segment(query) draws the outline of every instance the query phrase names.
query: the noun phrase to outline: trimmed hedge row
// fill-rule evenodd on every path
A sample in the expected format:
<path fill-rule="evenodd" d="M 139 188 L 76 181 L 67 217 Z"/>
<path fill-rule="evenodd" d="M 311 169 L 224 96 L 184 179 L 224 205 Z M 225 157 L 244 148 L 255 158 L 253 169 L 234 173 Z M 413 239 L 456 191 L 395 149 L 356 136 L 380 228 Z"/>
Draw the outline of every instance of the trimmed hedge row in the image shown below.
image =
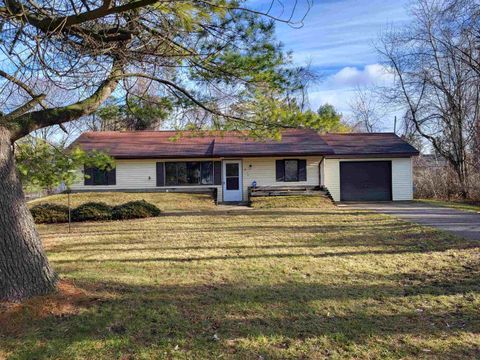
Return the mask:
<path fill-rule="evenodd" d="M 113 208 L 105 203 L 101 202 L 88 202 L 83 204 L 72 210 L 71 216 L 73 221 L 77 222 L 88 221 L 100 221 L 111 220 L 112 216 Z"/>
<path fill-rule="evenodd" d="M 73 222 L 92 221 L 123 220 L 152 217 L 156 217 L 161 214 L 161 210 L 154 205 L 143 200 L 128 202 L 114 207 L 102 202 L 87 202 L 71 210 L 71 219 Z M 68 222 L 68 206 L 47 203 L 33 206 L 30 210 L 36 223 L 59 223 Z"/>
<path fill-rule="evenodd" d="M 32 215 L 36 223 L 59 223 L 68 222 L 68 208 L 67 206 L 49 203 L 37 205 L 30 209 Z"/>
<path fill-rule="evenodd" d="M 156 217 L 160 215 L 161 211 L 159 208 L 152 204 L 147 202 L 144 199 L 139 201 L 133 201 L 114 207 L 112 213 L 113 219 L 118 220 L 123 220 L 128 219 L 139 218 Z"/>

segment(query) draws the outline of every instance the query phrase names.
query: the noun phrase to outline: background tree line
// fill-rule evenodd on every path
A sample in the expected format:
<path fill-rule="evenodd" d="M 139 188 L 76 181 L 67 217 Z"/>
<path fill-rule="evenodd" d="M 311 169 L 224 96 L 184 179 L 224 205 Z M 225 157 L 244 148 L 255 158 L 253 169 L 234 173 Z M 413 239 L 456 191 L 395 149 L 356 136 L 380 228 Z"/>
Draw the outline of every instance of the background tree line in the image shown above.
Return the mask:
<path fill-rule="evenodd" d="M 408 135 L 420 137 L 432 150 L 446 162 L 449 182 L 446 194 L 460 197 L 464 199 L 479 196 L 480 146 L 480 6 L 477 0 L 417 0 L 411 8 L 412 23 L 403 28 L 389 30 L 382 36 L 378 48 L 385 62 L 385 66 L 394 76 L 394 85 L 384 92 L 387 102 L 404 109 L 403 125 Z M 441 178 L 432 173 L 432 177 L 438 179 L 441 185 Z M 416 180 L 421 181 L 420 175 Z"/>
<path fill-rule="evenodd" d="M 378 131 L 387 117 L 393 117 L 392 113 L 400 114 L 396 128 L 397 133 L 417 148 L 434 156 L 415 159 L 415 180 L 416 196 L 421 197 L 459 198 L 480 200 L 480 2 L 476 0 L 417 0 L 409 4 L 410 23 L 397 27 L 390 27 L 381 35 L 376 46 L 386 73 L 393 79 L 392 83 L 356 88 L 351 105 L 351 114 L 355 127 L 368 132 Z"/>

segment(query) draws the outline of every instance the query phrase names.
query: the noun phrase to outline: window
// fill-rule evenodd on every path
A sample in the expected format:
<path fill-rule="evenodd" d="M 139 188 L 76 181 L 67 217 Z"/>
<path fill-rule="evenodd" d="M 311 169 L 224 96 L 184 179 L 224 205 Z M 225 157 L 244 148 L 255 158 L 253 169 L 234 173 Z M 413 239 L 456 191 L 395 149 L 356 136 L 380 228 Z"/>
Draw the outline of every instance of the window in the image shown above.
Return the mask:
<path fill-rule="evenodd" d="M 299 182 L 306 181 L 307 176 L 306 171 L 306 160 L 296 159 L 286 159 L 282 160 L 276 160 L 276 182 Z"/>
<path fill-rule="evenodd" d="M 285 182 L 289 182 L 298 181 L 298 160 L 285 160 L 284 164 L 285 168 Z"/>
<path fill-rule="evenodd" d="M 189 162 L 191 163 L 186 163 L 187 167 L 187 184 L 200 184 L 201 182 L 201 163 L 197 162 Z"/>
<path fill-rule="evenodd" d="M 94 168 L 93 173 L 93 184 L 96 185 L 106 185 L 108 184 L 107 171 L 98 169 L 99 168 Z"/>
<path fill-rule="evenodd" d="M 201 184 L 204 185 L 209 185 L 213 184 L 213 163 L 211 162 L 203 162 L 201 165 Z"/>
<path fill-rule="evenodd" d="M 116 169 L 101 169 L 93 167 L 90 168 L 85 168 L 84 171 L 85 176 L 84 185 L 116 185 Z"/>
<path fill-rule="evenodd" d="M 213 162 L 165 162 L 165 186 L 180 185 L 213 185 Z"/>

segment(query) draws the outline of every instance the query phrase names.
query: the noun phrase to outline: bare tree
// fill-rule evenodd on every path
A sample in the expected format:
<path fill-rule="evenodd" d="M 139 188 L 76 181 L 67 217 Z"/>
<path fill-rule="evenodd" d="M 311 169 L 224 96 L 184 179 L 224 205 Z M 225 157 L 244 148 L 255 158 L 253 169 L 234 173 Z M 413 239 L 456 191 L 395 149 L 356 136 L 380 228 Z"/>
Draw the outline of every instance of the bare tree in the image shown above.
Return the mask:
<path fill-rule="evenodd" d="M 442 4 L 440 8 L 440 14 L 445 21 L 443 29 L 439 34 L 435 34 L 435 40 L 450 50 L 451 55 L 463 62 L 480 76 L 480 3 L 476 0 L 451 0 Z"/>
<path fill-rule="evenodd" d="M 371 133 L 381 131 L 382 129 L 382 124 L 387 114 L 386 110 L 380 96 L 374 87 L 369 87 L 371 88 L 357 86 L 354 93 L 354 98 L 349 104 L 350 109 L 352 116 L 352 124 L 353 128 L 362 131 Z"/>
<path fill-rule="evenodd" d="M 229 128 L 259 127 L 269 131 L 282 126 L 282 122 L 272 123 L 257 120 L 254 106 L 249 107 L 250 112 L 235 113 L 237 101 L 255 103 L 257 96 L 281 99 L 289 95 L 287 89 L 294 89 L 296 70 L 289 68 L 289 59 L 275 40 L 273 22 L 280 21 L 295 26 L 301 26 L 305 14 L 295 14 L 297 0 L 282 17 L 278 16 L 285 4 L 277 0 L 273 0 L 264 12 L 248 7 L 244 1 L 216 0 L 137 0 L 131 1 L 109 0 L 0 0 L 0 26 L 2 30 L 0 42 L 0 188 L 0 300 L 16 300 L 49 292 L 56 287 L 56 276 L 48 262 L 24 199 L 22 188 L 15 170 L 12 143 L 32 132 L 56 125 L 63 128 L 63 124 L 91 114 L 114 92 L 123 92 L 130 87 L 133 80 L 144 79 L 162 85 L 166 94 L 176 97 L 209 113 L 218 124 L 228 123 Z M 53 99 L 48 89 L 63 89 L 71 95 L 70 101 L 52 106 Z M 309 8 L 312 0 L 305 0 Z"/>
<path fill-rule="evenodd" d="M 471 11 L 478 13 L 478 6 L 458 6 L 465 3 L 473 4 L 477 1 L 437 0 L 419 0 L 412 9 L 413 21 L 405 30 L 388 32 L 382 39 L 379 50 L 386 60 L 386 64 L 395 75 L 395 86 L 392 92 L 388 95 L 392 103 L 401 103 L 405 105 L 406 121 L 412 123 L 418 133 L 431 144 L 435 151 L 449 161 L 455 172 L 460 186 L 460 195 L 464 198 L 468 196 L 469 187 L 468 178 L 469 168 L 468 163 L 469 153 L 475 145 L 476 128 L 478 124 L 480 105 L 479 99 L 480 81 L 479 72 L 463 57 L 462 53 L 478 53 L 478 49 L 471 48 L 474 44 L 469 36 L 464 36 L 464 32 L 470 32 L 470 26 L 468 22 L 452 20 L 458 18 L 472 18 Z"/>

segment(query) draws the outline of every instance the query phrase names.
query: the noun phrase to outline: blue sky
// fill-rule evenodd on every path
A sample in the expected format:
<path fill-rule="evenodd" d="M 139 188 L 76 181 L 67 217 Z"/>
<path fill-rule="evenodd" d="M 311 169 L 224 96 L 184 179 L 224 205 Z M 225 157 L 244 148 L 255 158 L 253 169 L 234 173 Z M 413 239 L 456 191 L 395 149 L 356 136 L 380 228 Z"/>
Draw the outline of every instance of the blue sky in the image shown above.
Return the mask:
<path fill-rule="evenodd" d="M 391 26 L 396 26 L 408 22 L 408 0 L 313 0 L 313 6 L 305 19 L 303 27 L 299 29 L 295 29 L 288 25 L 277 23 L 277 38 L 284 43 L 287 50 L 292 50 L 294 61 L 300 65 L 310 64 L 322 77 L 322 81 L 310 90 L 310 100 L 312 108 L 317 108 L 321 103 L 329 102 L 346 115 L 349 113 L 349 106 L 356 87 L 391 81 L 391 77 L 386 73 L 380 64 L 381 60 L 374 47 L 374 43 L 382 31 Z M 307 0 L 300 0 L 297 9 L 297 18 L 303 14 Z M 284 0 L 285 4 L 295 4 L 293 0 Z M 278 4 L 273 14 L 280 15 Z M 390 121 L 386 119 L 386 131 L 390 126 Z M 270 0 L 260 0 L 257 5 L 268 2 Z M 290 11 L 287 5 L 284 15 Z"/>

